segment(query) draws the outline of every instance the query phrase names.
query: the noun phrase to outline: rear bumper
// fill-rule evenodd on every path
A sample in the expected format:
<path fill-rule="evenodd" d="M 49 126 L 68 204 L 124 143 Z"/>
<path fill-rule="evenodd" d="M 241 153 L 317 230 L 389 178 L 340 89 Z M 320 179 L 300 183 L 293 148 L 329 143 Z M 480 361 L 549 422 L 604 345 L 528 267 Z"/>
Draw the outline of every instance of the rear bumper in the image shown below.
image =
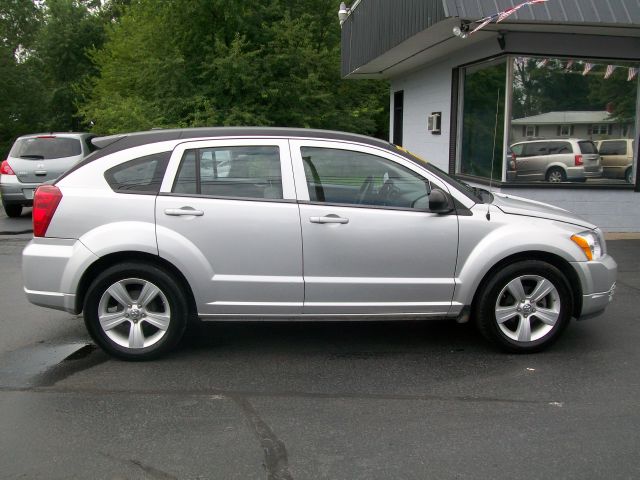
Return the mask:
<path fill-rule="evenodd" d="M 573 262 L 572 264 L 580 277 L 583 291 L 582 304 L 582 308 L 580 314 L 575 316 L 584 319 L 598 315 L 603 312 L 613 299 L 615 291 L 617 274 L 617 265 L 614 259 L 610 255 L 606 255 L 596 261 L 582 262 Z"/>
<path fill-rule="evenodd" d="M 12 175 L 2 175 L 0 178 L 0 192 L 3 204 L 11 204 L 32 205 L 33 201 L 33 193 L 37 187 L 41 185 L 40 183 L 23 183 L 18 180 L 16 176 Z"/>
<path fill-rule="evenodd" d="M 41 306 L 66 311 L 70 313 L 78 313 L 79 309 L 76 306 L 76 292 L 82 275 L 86 268 L 98 258 L 78 240 L 70 239 L 46 238 L 34 238 L 25 248 L 22 255 L 22 263 L 24 286 L 24 290 L 28 300 L 32 303 Z"/>

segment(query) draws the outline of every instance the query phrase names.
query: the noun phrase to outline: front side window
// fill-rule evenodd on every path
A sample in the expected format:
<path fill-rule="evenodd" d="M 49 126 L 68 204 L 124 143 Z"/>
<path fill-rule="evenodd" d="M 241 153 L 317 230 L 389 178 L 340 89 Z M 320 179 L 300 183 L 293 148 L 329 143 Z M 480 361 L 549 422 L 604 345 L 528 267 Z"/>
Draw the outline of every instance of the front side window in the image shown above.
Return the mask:
<path fill-rule="evenodd" d="M 310 200 L 316 202 L 337 204 L 424 209 L 428 189 L 426 180 L 414 172 L 390 160 L 373 155 L 355 151 L 325 148 L 302 147 L 301 151 Z"/>
<path fill-rule="evenodd" d="M 106 171 L 104 175 L 107 182 L 114 191 L 120 193 L 158 194 L 170 157 L 171 152 L 163 152 L 156 154 L 150 155 L 129 161 L 116 166 Z"/>
<path fill-rule="evenodd" d="M 173 188 L 173 193 L 219 197 L 267 199 L 282 199 L 283 195 L 279 148 L 275 146 L 230 146 L 195 149 L 185 151 L 180 166 Z"/>

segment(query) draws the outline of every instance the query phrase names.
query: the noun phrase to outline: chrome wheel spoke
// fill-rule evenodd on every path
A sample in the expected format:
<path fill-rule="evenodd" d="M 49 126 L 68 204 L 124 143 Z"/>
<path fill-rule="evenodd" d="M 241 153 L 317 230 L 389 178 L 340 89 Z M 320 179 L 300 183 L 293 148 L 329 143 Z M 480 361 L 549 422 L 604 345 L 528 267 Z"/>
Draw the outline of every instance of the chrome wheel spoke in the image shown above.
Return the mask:
<path fill-rule="evenodd" d="M 496 308 L 495 314 L 496 320 L 500 325 L 518 315 L 517 306 L 513 305 L 514 306 L 500 307 Z"/>
<path fill-rule="evenodd" d="M 517 341 L 523 342 L 527 342 L 531 341 L 531 326 L 529 318 L 525 317 L 520 317 L 520 321 L 516 331 Z"/>
<path fill-rule="evenodd" d="M 146 307 L 161 291 L 154 285 L 148 282 L 146 282 L 143 287 L 138 299 L 137 302 L 141 307 Z"/>
<path fill-rule="evenodd" d="M 170 316 L 165 313 L 160 313 L 150 312 L 146 311 L 146 317 L 144 317 L 144 321 L 150 324 L 163 331 L 166 331 L 168 328 L 170 320 Z"/>
<path fill-rule="evenodd" d="M 105 313 L 99 315 L 99 320 L 102 327 L 104 331 L 110 330 L 116 327 L 126 321 L 128 321 L 123 312 L 117 312 L 115 313 Z"/>
<path fill-rule="evenodd" d="M 537 308 L 535 313 L 532 315 L 547 325 L 551 326 L 555 325 L 559 317 L 559 312 L 554 310 L 541 308 Z"/>
<path fill-rule="evenodd" d="M 535 303 L 539 302 L 555 289 L 554 285 L 546 279 L 542 278 L 537 284 L 533 291 L 530 295 L 531 302 Z"/>
<path fill-rule="evenodd" d="M 144 348 L 144 340 L 145 340 L 140 321 L 136 323 L 132 323 L 129 333 L 128 344 L 129 348 Z"/>
<path fill-rule="evenodd" d="M 111 297 L 119 303 L 125 308 L 133 303 L 131 298 L 128 292 L 122 283 L 123 282 L 115 282 L 107 291 Z"/>
<path fill-rule="evenodd" d="M 526 296 L 522 282 L 520 277 L 518 277 L 509 282 L 506 287 L 513 297 L 515 298 L 516 302 L 520 302 L 524 300 Z"/>

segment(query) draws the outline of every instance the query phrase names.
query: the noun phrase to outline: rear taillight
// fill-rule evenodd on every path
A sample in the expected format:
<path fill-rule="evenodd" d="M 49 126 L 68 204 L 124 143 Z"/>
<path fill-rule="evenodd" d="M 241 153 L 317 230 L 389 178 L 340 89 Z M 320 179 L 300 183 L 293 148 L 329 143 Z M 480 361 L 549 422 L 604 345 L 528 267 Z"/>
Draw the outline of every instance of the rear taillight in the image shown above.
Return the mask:
<path fill-rule="evenodd" d="M 577 155 L 575 155 L 575 161 L 574 165 L 577 166 L 582 166 L 583 164 L 583 156 L 579 154 Z"/>
<path fill-rule="evenodd" d="M 517 169 L 516 158 L 517 158 L 515 153 L 512 153 L 511 155 L 511 159 L 509 163 L 510 170 L 516 171 L 515 170 Z"/>
<path fill-rule="evenodd" d="M 0 165 L 0 174 L 5 175 L 15 175 L 14 171 L 12 169 L 7 160 L 4 160 Z"/>
<path fill-rule="evenodd" d="M 33 229 L 34 237 L 44 237 L 53 216 L 62 198 L 62 194 L 59 188 L 53 185 L 43 185 L 37 188 L 34 197 L 32 217 L 33 219 Z"/>

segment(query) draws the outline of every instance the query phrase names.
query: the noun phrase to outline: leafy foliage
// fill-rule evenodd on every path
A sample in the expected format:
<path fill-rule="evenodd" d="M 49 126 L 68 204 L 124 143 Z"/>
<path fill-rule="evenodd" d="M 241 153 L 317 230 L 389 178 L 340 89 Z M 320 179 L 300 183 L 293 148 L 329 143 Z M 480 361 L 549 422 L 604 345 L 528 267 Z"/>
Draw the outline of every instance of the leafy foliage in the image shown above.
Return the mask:
<path fill-rule="evenodd" d="M 340 76 L 340 30 L 336 16 L 336 2 L 332 0 L 257 0 L 253 2 L 228 0 L 0 0 L 0 153 L 4 154 L 16 135 L 41 131 L 91 130 L 100 134 L 168 127 L 231 125 L 265 125 L 328 128 L 386 136 L 388 109 L 388 87 L 384 82 L 343 80 Z"/>

